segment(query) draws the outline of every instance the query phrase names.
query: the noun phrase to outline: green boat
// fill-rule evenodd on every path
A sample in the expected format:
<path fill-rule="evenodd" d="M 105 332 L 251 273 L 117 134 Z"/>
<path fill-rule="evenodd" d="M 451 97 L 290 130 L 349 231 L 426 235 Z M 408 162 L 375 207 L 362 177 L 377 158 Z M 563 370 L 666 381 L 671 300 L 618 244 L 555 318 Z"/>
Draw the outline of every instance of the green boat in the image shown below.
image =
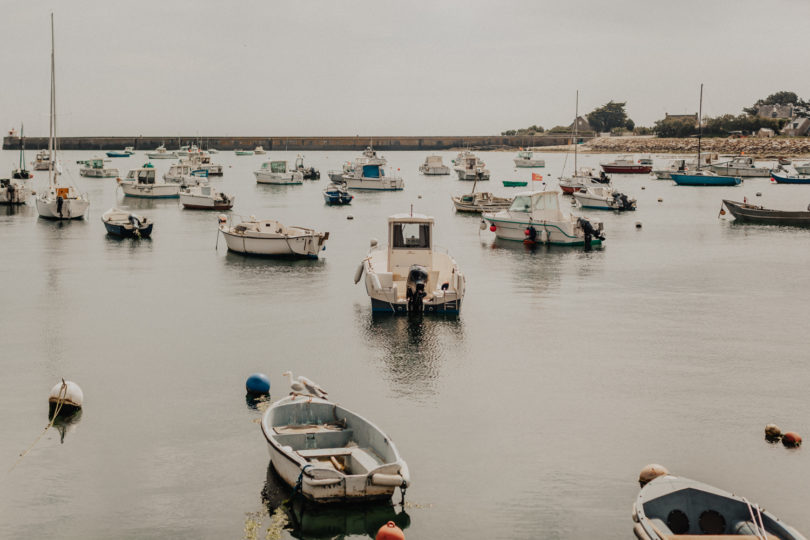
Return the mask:
<path fill-rule="evenodd" d="M 506 187 L 523 187 L 527 186 L 528 182 L 529 181 L 505 181 L 507 180 L 503 181 L 503 186 Z"/>

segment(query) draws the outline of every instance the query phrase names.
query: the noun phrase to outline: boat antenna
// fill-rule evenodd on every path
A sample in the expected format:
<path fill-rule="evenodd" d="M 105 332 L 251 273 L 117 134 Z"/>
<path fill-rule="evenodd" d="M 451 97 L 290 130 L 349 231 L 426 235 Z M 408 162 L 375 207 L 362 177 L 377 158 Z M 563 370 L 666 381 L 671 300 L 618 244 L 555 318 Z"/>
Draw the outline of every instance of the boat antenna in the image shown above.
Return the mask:
<path fill-rule="evenodd" d="M 578 98 L 579 92 L 577 88 L 576 95 L 574 127 L 574 176 L 576 176 L 578 168 L 577 167 L 577 155 L 578 147 L 577 149 L 578 126 Z"/>
<path fill-rule="evenodd" d="M 703 83 L 701 83 L 700 88 L 699 114 L 699 128 L 698 139 L 697 160 L 698 162 L 697 167 L 698 171 L 701 167 L 701 149 L 702 127 L 702 105 L 703 87 Z"/>
<path fill-rule="evenodd" d="M 53 11 L 51 14 L 51 38 L 52 43 L 51 58 L 51 80 L 50 91 L 51 89 L 50 108 L 49 139 L 50 168 L 49 173 L 49 178 L 51 185 L 56 185 L 56 123 L 55 76 L 55 61 L 54 32 Z"/>
<path fill-rule="evenodd" d="M 20 169 L 21 171 L 25 169 L 24 164 L 24 152 L 25 148 L 24 127 L 24 123 L 21 122 L 20 141 Z"/>

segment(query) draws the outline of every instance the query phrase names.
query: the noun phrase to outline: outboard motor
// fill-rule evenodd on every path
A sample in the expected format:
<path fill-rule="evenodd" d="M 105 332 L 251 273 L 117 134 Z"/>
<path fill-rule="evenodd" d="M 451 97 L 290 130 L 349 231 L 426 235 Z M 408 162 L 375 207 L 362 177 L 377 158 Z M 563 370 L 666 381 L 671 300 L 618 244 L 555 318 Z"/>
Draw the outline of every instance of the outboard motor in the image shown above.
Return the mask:
<path fill-rule="evenodd" d="M 618 192 L 614 192 L 613 197 L 616 210 L 617 209 L 620 211 L 628 210 L 632 210 L 633 206 L 632 204 L 626 195 Z"/>
<path fill-rule="evenodd" d="M 586 249 L 590 249 L 592 244 L 592 238 L 595 237 L 601 240 L 605 240 L 604 235 L 594 228 L 591 223 L 587 220 L 580 217 L 578 221 L 579 226 L 583 229 L 584 235 L 584 241 Z"/>
<path fill-rule="evenodd" d="M 609 184 L 610 183 L 610 179 L 604 171 L 602 171 L 598 179 L 593 179 L 595 180 L 599 183 L 605 184 Z"/>
<path fill-rule="evenodd" d="M 62 196 L 57 196 L 57 213 L 59 214 L 60 218 L 63 217 L 62 213 L 63 205 L 64 200 Z"/>
<path fill-rule="evenodd" d="M 420 265 L 411 265 L 406 283 L 406 295 L 409 312 L 421 312 L 423 309 L 423 300 L 427 293 L 425 290 L 428 278 L 428 272 L 426 268 Z"/>

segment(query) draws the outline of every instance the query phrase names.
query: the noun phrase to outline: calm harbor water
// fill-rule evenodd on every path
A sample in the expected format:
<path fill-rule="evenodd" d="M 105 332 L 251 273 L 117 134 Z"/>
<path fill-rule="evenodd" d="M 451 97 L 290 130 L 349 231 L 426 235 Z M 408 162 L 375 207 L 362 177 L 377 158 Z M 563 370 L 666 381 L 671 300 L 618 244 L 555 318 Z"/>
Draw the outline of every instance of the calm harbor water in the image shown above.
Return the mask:
<path fill-rule="evenodd" d="M 767 179 L 749 179 L 736 188 L 685 188 L 644 175 L 614 176 L 617 188 L 639 199 L 635 213 L 583 212 L 604 219 L 608 239 L 603 249 L 525 247 L 519 243 L 496 242 L 475 216 L 456 215 L 448 197 L 472 188 L 454 177 L 424 177 L 415 172 L 425 153 L 385 152 L 391 173 L 399 169 L 407 185 L 403 192 L 357 193 L 350 207 L 326 207 L 321 196 L 327 172 L 358 153 L 308 153 L 306 163 L 322 170 L 322 180 L 289 187 L 257 186 L 251 173 L 266 156 L 238 157 L 227 151 L 214 156 L 226 174 L 211 183 L 237 196 L 234 212 L 330 231 L 325 257 L 317 261 L 258 260 L 227 253 L 216 235 L 216 214 L 183 210 L 177 202 L 124 199 L 113 179 L 81 179 L 75 161 L 93 153 L 64 152 L 63 161 L 92 202 L 88 220 L 64 223 L 40 220 L 34 207 L 0 208 L 0 333 L 2 346 L 0 470 L 0 538 L 244 538 L 247 515 L 263 511 L 263 490 L 276 502 L 290 494 L 268 478 L 268 455 L 257 421 L 261 414 L 245 402 L 244 378 L 257 371 L 270 375 L 274 399 L 288 393 L 281 374 L 288 369 L 318 381 L 337 402 L 370 418 L 394 439 L 412 472 L 406 508 L 310 513 L 284 538 L 363 537 L 391 518 L 404 525 L 407 538 L 630 538 L 638 471 L 647 463 L 659 461 L 675 473 L 743 494 L 809 535 L 810 466 L 802 451 L 765 443 L 762 428 L 770 422 L 809 436 L 806 316 L 810 289 L 810 230 L 736 225 L 717 216 L 722 198 L 755 200 L 770 207 L 804 209 L 810 201 L 810 187 L 771 185 Z M 436 217 L 436 242 L 450 250 L 467 276 L 467 295 L 459 318 L 373 317 L 365 289 L 351 280 L 372 236 L 384 241 L 387 215 L 410 210 Z M 82 385 L 86 407 L 76 424 L 51 431 L 10 471 L 16 460 L 47 424 L 47 392 L 63 376 Z M 120 240 L 107 237 L 99 216 L 114 204 L 144 213 L 156 222 L 152 240 Z M 494 177 L 479 188 L 505 195 L 516 191 L 499 185 L 502 179 L 529 179 L 531 171 L 512 169 L 513 153 L 481 153 Z M 566 155 L 547 153 L 544 176 L 559 177 Z M 112 162 L 122 173 L 146 160 L 139 154 Z M 0 153 L 0 170 L 10 171 L 18 154 Z M 584 155 L 579 164 L 594 166 L 615 156 Z M 293 160 L 296 152 L 273 152 L 269 157 Z M 47 173 L 37 172 L 34 188 L 44 187 Z M 154 161 L 160 175 L 170 162 Z M 442 152 L 448 165 L 455 152 Z"/>

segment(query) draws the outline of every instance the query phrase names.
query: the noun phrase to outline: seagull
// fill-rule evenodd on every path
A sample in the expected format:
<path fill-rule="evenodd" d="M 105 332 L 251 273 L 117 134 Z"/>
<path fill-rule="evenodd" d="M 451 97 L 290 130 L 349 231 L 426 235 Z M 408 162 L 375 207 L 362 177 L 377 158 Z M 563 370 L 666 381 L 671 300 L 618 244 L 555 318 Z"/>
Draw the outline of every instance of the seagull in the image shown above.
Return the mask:
<path fill-rule="evenodd" d="M 293 375 L 291 371 L 287 371 L 283 373 L 283 377 L 290 377 L 290 387 L 292 391 L 291 394 L 294 396 L 303 393 L 305 389 L 304 385 L 300 382 L 294 380 Z"/>
<path fill-rule="evenodd" d="M 318 384 L 304 376 L 299 376 L 296 381 L 291 371 L 286 371 L 282 375 L 290 378 L 290 387 L 293 395 L 308 395 L 324 399 L 326 399 L 328 393 L 319 386 Z"/>

